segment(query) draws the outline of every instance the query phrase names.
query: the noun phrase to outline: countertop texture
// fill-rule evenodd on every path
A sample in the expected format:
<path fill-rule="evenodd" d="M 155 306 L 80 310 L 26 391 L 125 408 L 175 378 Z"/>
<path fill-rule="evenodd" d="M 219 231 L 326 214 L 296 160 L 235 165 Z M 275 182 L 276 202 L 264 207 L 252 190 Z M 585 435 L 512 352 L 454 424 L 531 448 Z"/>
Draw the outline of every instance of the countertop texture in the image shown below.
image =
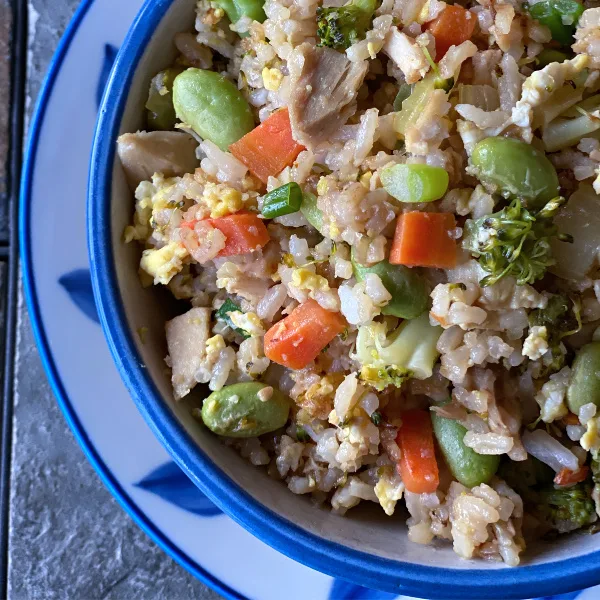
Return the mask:
<path fill-rule="evenodd" d="M 67 598 L 71 600 L 102 599 L 151 600 L 216 599 L 220 596 L 207 588 L 168 557 L 140 530 L 106 490 L 76 442 L 56 403 L 48 383 L 37 351 L 22 294 L 20 289 L 18 303 L 17 349 L 15 356 L 14 401 L 10 495 L 8 570 L 8 600 Z M 27 72 L 26 113 L 29 119 L 49 63 L 60 38 L 78 4 L 78 0 L 30 0 L 29 5 L 29 46 Z M 7 150 L 8 90 L 3 84 L 0 88 L 0 236 L 6 227 L 4 158 Z M 8 81 L 10 24 L 10 0 L 0 0 L 0 82 Z M 0 285 L 4 285 L 4 265 L 0 260 Z M 0 329 L 3 323 L 3 308 L 0 302 Z"/>

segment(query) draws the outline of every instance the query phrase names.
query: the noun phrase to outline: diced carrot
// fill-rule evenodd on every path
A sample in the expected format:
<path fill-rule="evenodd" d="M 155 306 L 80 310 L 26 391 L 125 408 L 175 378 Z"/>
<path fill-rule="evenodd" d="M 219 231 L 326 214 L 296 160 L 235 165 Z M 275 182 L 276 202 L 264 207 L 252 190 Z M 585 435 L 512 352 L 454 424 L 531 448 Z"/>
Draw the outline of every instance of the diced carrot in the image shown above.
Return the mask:
<path fill-rule="evenodd" d="M 215 228 L 221 231 L 226 237 L 225 247 L 219 252 L 218 256 L 223 257 L 244 254 L 257 250 L 265 246 L 270 240 L 270 236 L 264 223 L 255 213 L 239 212 L 234 214 L 219 218 L 205 220 Z"/>
<path fill-rule="evenodd" d="M 390 264 L 400 264 L 408 266 L 415 266 L 445 268 L 452 268 L 456 266 L 457 256 L 457 246 L 452 234 L 456 226 L 454 215 L 450 213 L 430 213 L 413 211 L 401 214 L 398 218 L 389 260 Z"/>
<path fill-rule="evenodd" d="M 292 165 L 299 153 L 305 148 L 293 139 L 288 110 L 283 109 L 275 112 L 260 125 L 229 147 L 230 152 L 247 167 L 256 176 L 266 184 L 269 177 L 279 174 L 285 167 Z"/>
<path fill-rule="evenodd" d="M 470 39 L 475 29 L 476 19 L 475 15 L 461 6 L 455 4 L 453 5 L 447 5 L 437 18 L 427 24 L 427 29 L 431 32 L 435 39 L 436 43 L 436 62 L 441 59 L 452 45 L 458 45 Z"/>
<path fill-rule="evenodd" d="M 397 443 L 401 451 L 401 457 L 398 469 L 407 491 L 418 494 L 434 492 L 439 485 L 439 474 L 435 452 L 432 423 L 429 411 L 416 409 L 402 413 L 402 424 L 397 435 Z"/>
<path fill-rule="evenodd" d="M 574 471 L 564 468 L 556 475 L 554 479 L 554 483 L 559 486 L 567 486 L 576 484 L 587 479 L 590 470 L 589 466 L 585 465 L 576 471 Z"/>
<path fill-rule="evenodd" d="M 264 338 L 264 351 L 267 358 L 279 364 L 295 370 L 302 369 L 315 359 L 322 350 L 339 334 L 344 330 L 347 324 L 344 318 L 338 313 L 328 311 L 323 308 L 313 299 L 309 299 L 292 311 L 292 313 L 269 329 Z"/>

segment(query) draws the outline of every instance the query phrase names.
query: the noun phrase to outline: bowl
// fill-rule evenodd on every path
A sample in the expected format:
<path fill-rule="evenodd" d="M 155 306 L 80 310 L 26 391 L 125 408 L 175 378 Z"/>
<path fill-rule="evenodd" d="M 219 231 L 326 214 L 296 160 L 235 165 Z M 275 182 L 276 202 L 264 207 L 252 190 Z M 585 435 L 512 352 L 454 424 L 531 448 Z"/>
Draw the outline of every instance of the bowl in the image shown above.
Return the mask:
<path fill-rule="evenodd" d="M 176 308 L 161 290 L 142 288 L 138 276 L 140 249 L 134 244 L 124 245 L 121 236 L 133 213 L 133 198 L 115 152 L 117 136 L 143 128 L 143 108 L 152 75 L 169 65 L 175 55 L 172 40 L 175 33 L 193 28 L 195 0 L 148 0 L 136 19 L 117 58 L 100 111 L 92 153 L 88 205 L 88 233 L 94 291 L 103 329 L 117 366 L 137 406 L 160 441 L 193 482 L 225 512 L 260 539 L 285 554 L 313 568 L 365 587 L 429 598 L 520 598 L 555 594 L 600 583 L 600 537 L 575 535 L 529 547 L 520 567 L 512 568 L 498 564 L 464 560 L 455 555 L 449 545 L 421 546 L 408 541 L 403 520 L 358 507 L 343 518 L 315 505 L 307 498 L 292 494 L 283 483 L 270 479 L 264 471 L 253 466 L 192 419 L 189 404 L 173 401 L 169 374 L 165 368 L 164 322 L 176 314 Z M 137 332 L 141 326 L 149 329 L 142 345 Z"/>

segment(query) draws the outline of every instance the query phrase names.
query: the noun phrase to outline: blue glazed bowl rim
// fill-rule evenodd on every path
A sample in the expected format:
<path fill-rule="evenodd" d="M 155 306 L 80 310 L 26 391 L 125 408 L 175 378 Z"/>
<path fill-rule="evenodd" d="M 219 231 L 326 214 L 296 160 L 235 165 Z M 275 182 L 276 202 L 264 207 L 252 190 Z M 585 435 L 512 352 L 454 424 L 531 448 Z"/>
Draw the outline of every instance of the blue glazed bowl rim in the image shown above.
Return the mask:
<path fill-rule="evenodd" d="M 92 149 L 88 195 L 88 239 L 93 288 L 102 327 L 117 367 L 141 413 L 159 440 L 195 484 L 228 515 L 257 537 L 277 550 L 310 567 L 368 588 L 382 589 L 393 593 L 427 597 L 472 599 L 483 598 L 528 598 L 565 592 L 591 586 L 600 582 L 600 550 L 577 557 L 537 565 L 498 569 L 468 569 L 452 569 L 385 559 L 346 547 L 313 534 L 262 505 L 233 481 L 212 462 L 177 421 L 143 364 L 127 321 L 117 282 L 111 231 L 111 184 L 117 138 L 130 87 L 139 62 L 154 32 L 174 0 L 147 0 L 135 20 L 117 57 L 101 106 Z"/>

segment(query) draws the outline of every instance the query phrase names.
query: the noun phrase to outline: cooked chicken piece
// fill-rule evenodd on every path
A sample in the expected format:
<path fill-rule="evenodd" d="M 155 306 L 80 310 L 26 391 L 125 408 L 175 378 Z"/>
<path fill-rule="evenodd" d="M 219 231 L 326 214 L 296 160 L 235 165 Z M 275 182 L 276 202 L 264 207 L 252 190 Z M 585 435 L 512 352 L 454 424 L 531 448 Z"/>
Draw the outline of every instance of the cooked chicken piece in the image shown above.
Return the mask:
<path fill-rule="evenodd" d="M 197 383 L 195 375 L 203 363 L 206 357 L 206 343 L 210 335 L 211 309 L 207 308 L 193 308 L 186 313 L 166 322 L 166 335 L 169 354 L 168 361 L 172 369 L 172 383 L 176 400 L 180 399 L 187 395 Z"/>
<path fill-rule="evenodd" d="M 289 112 L 294 138 L 308 148 L 312 148 L 325 141 L 343 125 L 356 112 L 356 96 L 368 69 L 367 61 L 350 62 L 345 55 L 327 47 L 316 47 L 308 43 L 304 43 L 295 49 L 288 62 L 291 80 L 291 92 L 289 104 Z"/>
<path fill-rule="evenodd" d="M 134 190 L 141 181 L 150 180 L 155 173 L 161 173 L 165 176 L 180 176 L 194 171 L 199 165 L 196 153 L 197 142 L 190 136 L 184 132 L 163 131 L 128 133 L 121 135 L 118 139 L 118 154 L 126 174 L 129 185 Z"/>

